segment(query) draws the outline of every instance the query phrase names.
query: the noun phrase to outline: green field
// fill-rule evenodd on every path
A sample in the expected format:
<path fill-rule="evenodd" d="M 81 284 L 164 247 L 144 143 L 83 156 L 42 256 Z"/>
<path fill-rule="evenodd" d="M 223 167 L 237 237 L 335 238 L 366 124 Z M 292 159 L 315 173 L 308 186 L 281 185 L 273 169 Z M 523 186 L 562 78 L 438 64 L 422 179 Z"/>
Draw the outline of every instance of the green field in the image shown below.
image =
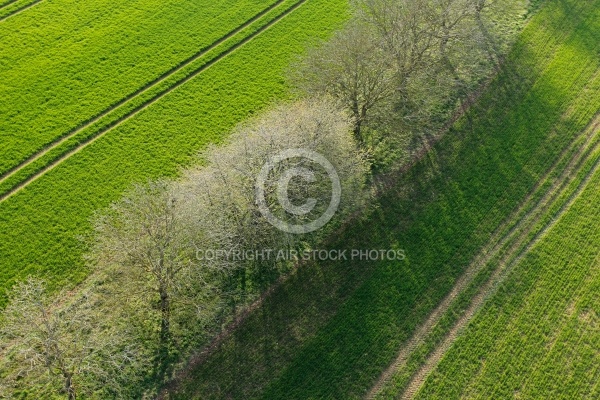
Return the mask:
<path fill-rule="evenodd" d="M 96 139 L 150 106 L 166 95 L 197 75 L 216 62 L 253 38 L 303 3 L 304 1 L 278 0 L 236 28 L 171 69 L 143 87 L 127 96 L 89 121 L 60 138 L 33 156 L 0 179 L 0 200 L 13 194 L 17 190 L 38 177 L 51 167 L 60 162 L 82 146 Z"/>
<path fill-rule="evenodd" d="M 232 127 L 277 99 L 287 96 L 287 89 L 283 78 L 284 72 L 292 59 L 316 39 L 327 36 L 347 18 L 347 1 L 306 0 L 284 2 L 206 54 L 172 75 L 148 92 L 119 108 L 82 133 L 84 139 L 74 137 L 75 144 L 101 132 L 101 136 L 60 163 L 11 197 L 0 202 L 0 253 L 2 257 L 0 272 L 0 289 L 3 293 L 16 280 L 31 274 L 45 276 L 54 287 L 76 283 L 87 274 L 81 258 L 82 250 L 75 235 L 87 232 L 92 213 L 119 198 L 120 194 L 133 183 L 155 177 L 176 174 L 181 165 L 188 164 L 205 144 L 222 140 Z M 17 24 L 23 18 L 23 24 L 28 24 L 26 17 L 30 11 L 42 12 L 42 3 L 1 23 Z M 202 50 L 202 45 L 188 49 L 188 55 Z M 242 23 L 256 15 L 250 12 L 237 22 Z M 148 105 L 149 100 L 162 92 L 162 97 Z M 273 2 L 263 2 L 264 10 Z M 67 141 L 66 149 L 76 148 Z M 61 118 L 68 112 L 63 108 Z M 168 71 L 168 64 L 160 71 Z M 63 131 L 56 130 L 52 137 Z M 123 118 L 137 109 L 136 113 Z"/>
<path fill-rule="evenodd" d="M 35 6 L 35 5 L 44 0 L 5 0 L 0 3 L 0 22 L 21 12 L 26 10 L 31 7 Z"/>
<path fill-rule="evenodd" d="M 173 399 L 202 399 L 515 398 L 600 398 L 600 189 L 600 0 L 530 1 L 531 17 L 493 79 L 482 89 L 476 102 L 423 154 L 399 173 L 373 178 L 379 190 L 371 203 L 322 246 L 331 249 L 403 249 L 405 261 L 341 261 L 303 264 L 273 290 L 232 329 L 226 331 L 169 386 Z M 222 143 L 236 125 L 281 100 L 292 97 L 284 75 L 291 62 L 309 46 L 337 30 L 350 16 L 349 0 L 232 0 L 214 1 L 0 0 L 0 305 L 5 306 L 9 287 L 30 275 L 44 277 L 52 290 L 74 287 L 88 276 L 80 236 L 90 232 L 90 217 L 120 197 L 134 183 L 173 175 L 194 162 L 199 151 L 212 143 Z"/>
<path fill-rule="evenodd" d="M 4 156 L 0 162 L 1 175 L 57 139 L 66 135 L 142 88 L 220 38 L 272 4 L 275 0 L 222 1 L 218 2 L 204 1 L 191 3 L 146 1 L 123 2 L 93 1 L 81 6 L 79 2 L 65 0 L 54 2 L 43 2 L 14 18 L 0 24 L 0 52 L 2 61 L 0 68 L 3 84 L 0 88 L 0 108 L 4 114 L 0 121 L 0 139 Z"/>
<path fill-rule="evenodd" d="M 515 398 L 594 399 L 600 396 L 600 368 L 598 364 L 600 357 L 600 306 L 598 295 L 600 288 L 600 236 L 597 228 L 600 223 L 600 168 L 600 153 L 597 146 L 590 163 L 596 167 L 588 182 L 579 182 L 583 187 L 555 224 L 514 268 L 498 290 L 446 354 L 416 397 L 425 399 L 472 398 L 491 397 L 498 398 Z"/>
<path fill-rule="evenodd" d="M 177 390 L 177 398 L 262 398 L 266 399 L 361 398 L 370 390 L 418 328 L 452 288 L 462 274 L 497 232 L 510 232 L 521 207 L 542 201 L 554 177 L 574 154 L 588 125 L 600 108 L 599 67 L 600 1 L 569 1 L 544 3 L 521 35 L 499 74 L 479 101 L 422 160 L 395 181 L 394 187 L 378 198 L 373 211 L 356 222 L 328 246 L 335 248 L 404 248 L 409 260 L 403 263 L 324 263 L 304 266 L 277 290 L 207 357 L 193 369 Z M 398 395 L 459 317 L 471 298 L 462 296 L 425 344 L 412 355 L 409 363 L 392 382 L 388 398 Z M 524 236 L 533 235 L 549 222 L 564 195 L 542 209 Z M 492 272 L 484 268 L 472 283 L 481 285 Z M 587 193 L 597 190 L 597 181 L 591 181 Z M 472 286 L 465 295 L 474 295 L 476 286 Z M 449 366 L 458 375 L 462 366 Z M 593 229 L 594 224 L 589 221 L 586 229 Z M 483 382 L 479 394 L 485 397 Z"/>

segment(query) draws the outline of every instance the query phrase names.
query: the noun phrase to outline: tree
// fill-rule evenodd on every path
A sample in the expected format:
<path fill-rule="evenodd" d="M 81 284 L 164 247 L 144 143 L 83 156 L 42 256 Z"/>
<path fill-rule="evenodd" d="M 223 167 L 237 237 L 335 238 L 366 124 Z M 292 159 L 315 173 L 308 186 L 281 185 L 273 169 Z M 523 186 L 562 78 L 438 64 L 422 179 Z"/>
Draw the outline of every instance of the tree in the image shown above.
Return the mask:
<path fill-rule="evenodd" d="M 313 98 L 274 108 L 259 119 L 241 126 L 226 145 L 210 148 L 203 154 L 204 162 L 199 166 L 185 172 L 181 184 L 190 220 L 196 221 L 198 231 L 203 231 L 203 245 L 210 249 L 239 250 L 296 249 L 301 246 L 314 245 L 362 201 L 368 172 L 367 164 L 353 137 L 351 119 L 331 99 Z M 307 149 L 323 155 L 335 168 L 341 182 L 342 196 L 339 209 L 331 223 L 318 231 L 302 234 L 286 233 L 273 226 L 261 212 L 257 199 L 257 178 L 270 158 L 290 149 Z M 266 202 L 275 216 L 292 224 L 301 224 L 323 212 L 329 204 L 332 196 L 331 183 L 320 166 L 303 157 L 299 156 L 284 160 L 273 168 L 265 183 Z M 239 260 L 228 267 L 241 289 L 240 299 L 244 300 L 247 279 L 251 272 L 254 286 L 265 288 L 286 264 L 277 262 L 274 258 L 261 257 Z M 312 182 L 298 176 L 290 180 L 286 193 L 292 204 L 301 205 L 309 198 L 316 200 L 312 212 L 301 215 L 295 215 L 283 209 L 279 201 L 278 183 L 287 172 L 303 168 L 313 171 L 316 178 Z"/>
<path fill-rule="evenodd" d="M 349 25 L 320 47 L 313 49 L 305 56 L 301 62 L 293 66 L 290 75 L 292 82 L 305 93 L 312 96 L 330 95 L 339 100 L 343 106 L 352 112 L 354 123 L 353 131 L 356 140 L 362 144 L 364 140 L 360 129 L 367 119 L 371 109 L 392 96 L 395 90 L 391 60 L 386 52 L 382 51 L 381 43 L 371 29 L 358 21 L 353 21 Z"/>
<path fill-rule="evenodd" d="M 97 216 L 94 222 L 94 230 L 88 258 L 98 269 L 110 275 L 108 289 L 113 296 L 132 304 L 131 318 L 150 313 L 150 319 L 156 321 L 158 334 L 158 371 L 163 377 L 169 364 L 173 335 L 172 325 L 174 314 L 183 322 L 191 313 L 210 313 L 203 307 L 213 303 L 210 297 L 214 288 L 208 284 L 207 275 L 213 272 L 201 267 L 195 258 L 195 243 L 197 232 L 192 231 L 187 217 L 179 207 L 183 200 L 178 195 L 175 184 L 164 179 L 136 186 L 126 194 L 122 200 L 113 204 L 109 210 Z M 156 331 L 150 327 L 149 332 Z"/>
<path fill-rule="evenodd" d="M 0 370 L 3 380 L 0 389 L 10 396 L 17 390 L 35 390 L 36 395 L 48 397 L 61 393 L 71 400 L 84 395 L 101 392 L 117 395 L 124 392 L 127 378 L 123 379 L 127 366 L 133 364 L 136 357 L 135 349 L 122 342 L 122 338 L 102 328 L 105 324 L 99 323 L 103 313 L 98 310 L 95 294 L 88 291 L 64 293 L 52 298 L 48 293 L 44 282 L 33 277 L 13 287 L 9 303 L 2 315 L 0 334 L 2 340 Z"/>
<path fill-rule="evenodd" d="M 431 7 L 430 0 L 399 1 L 395 0 L 366 0 L 359 2 L 358 8 L 361 21 L 373 27 L 378 33 L 386 53 L 390 54 L 395 62 L 396 88 L 399 92 L 403 91 L 407 82 L 413 74 L 423 68 L 429 68 L 429 58 L 436 42 L 436 35 L 438 28 L 431 19 Z"/>
<path fill-rule="evenodd" d="M 182 172 L 182 178 L 176 181 L 159 180 L 136 186 L 121 199 L 95 218 L 88 259 L 105 281 L 103 291 L 104 306 L 132 321 L 132 325 L 141 329 L 135 338 L 146 346 L 155 333 L 158 353 L 155 381 L 163 382 L 176 358 L 172 355 L 190 344 L 190 337 L 206 334 L 200 329 L 215 330 L 215 320 L 220 315 L 230 315 L 223 306 L 226 300 L 235 308 L 240 301 L 245 304 L 246 280 L 250 278 L 256 294 L 274 280 L 281 262 L 271 259 L 223 257 L 206 257 L 205 250 L 230 252 L 237 250 L 289 249 L 315 242 L 329 231 L 300 235 L 288 234 L 272 226 L 260 211 L 256 195 L 257 177 L 270 158 L 285 150 L 302 148 L 318 152 L 332 162 L 339 176 L 344 191 L 337 222 L 360 202 L 368 170 L 366 163 L 352 136 L 350 117 L 330 100 L 311 99 L 277 107 L 261 118 L 239 128 L 227 145 L 208 148 L 200 165 Z M 289 176 L 285 193 L 292 204 L 301 204 L 308 195 L 316 200 L 315 212 L 320 212 L 332 198 L 331 183 L 317 170 L 314 181 L 306 181 Z M 282 219 L 290 216 L 276 203 L 279 198 L 278 183 L 290 167 L 314 167 L 309 160 L 293 156 L 269 172 L 265 190 L 267 202 Z"/>

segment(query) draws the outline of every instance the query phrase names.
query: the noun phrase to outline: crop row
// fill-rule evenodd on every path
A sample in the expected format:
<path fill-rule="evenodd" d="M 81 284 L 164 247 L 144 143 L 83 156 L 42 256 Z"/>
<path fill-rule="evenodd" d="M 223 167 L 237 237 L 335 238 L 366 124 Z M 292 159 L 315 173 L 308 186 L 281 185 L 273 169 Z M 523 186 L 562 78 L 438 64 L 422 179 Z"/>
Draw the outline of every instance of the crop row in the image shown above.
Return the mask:
<path fill-rule="evenodd" d="M 194 77 L 216 62 L 266 29 L 304 2 L 304 0 L 280 0 L 261 12 L 205 49 L 194 55 L 160 77 L 121 101 L 88 124 L 75 131 L 43 152 L 38 154 L 34 159 L 0 180 L 0 201 L 4 200 L 8 194 L 12 195 L 16 188 L 21 188 L 40 176 L 51 167 L 62 161 L 71 154 L 138 113 L 170 92 Z"/>
<path fill-rule="evenodd" d="M 380 374 L 394 359 L 397 351 L 418 325 L 448 292 L 470 261 L 500 224 L 530 191 L 562 152 L 587 124 L 598 108 L 598 97 L 579 98 L 596 70 L 597 45 L 593 11 L 597 4 L 570 1 L 546 4 L 524 31 L 500 74 L 477 105 L 435 147 L 429 157 L 416 165 L 404 176 L 398 178 L 397 188 L 376 200 L 372 213 L 359 220 L 330 245 L 336 248 L 404 248 L 408 262 L 372 262 L 323 263 L 303 267 L 205 361 L 193 371 L 178 393 L 179 398 L 353 398 L 362 397 Z M 553 131 L 569 107 L 577 108 L 567 130 L 558 133 Z"/>
<path fill-rule="evenodd" d="M 0 75 L 4 78 L 0 90 L 0 139 L 3 156 L 0 162 L 0 174 L 4 175 L 30 157 L 58 140 L 88 123 L 126 98 L 204 49 L 276 1 L 242 0 L 183 2 L 178 1 L 138 0 L 130 2 L 58 0 L 50 2 L 44 2 L 25 12 L 0 24 Z"/>
<path fill-rule="evenodd" d="M 178 173 L 180 166 L 190 163 L 200 149 L 208 144 L 221 141 L 231 129 L 241 121 L 263 109 L 274 101 L 289 96 L 283 75 L 289 63 L 313 41 L 325 37 L 347 19 L 347 5 L 346 1 L 310 0 L 231 53 L 162 98 L 75 154 L 15 195 L 0 203 L 0 288 L 3 292 L 16 280 L 31 274 L 44 276 L 52 286 L 70 285 L 86 276 L 87 271 L 81 258 L 82 250 L 76 235 L 89 232 L 89 220 L 94 211 L 119 198 L 120 194 L 134 182 Z"/>

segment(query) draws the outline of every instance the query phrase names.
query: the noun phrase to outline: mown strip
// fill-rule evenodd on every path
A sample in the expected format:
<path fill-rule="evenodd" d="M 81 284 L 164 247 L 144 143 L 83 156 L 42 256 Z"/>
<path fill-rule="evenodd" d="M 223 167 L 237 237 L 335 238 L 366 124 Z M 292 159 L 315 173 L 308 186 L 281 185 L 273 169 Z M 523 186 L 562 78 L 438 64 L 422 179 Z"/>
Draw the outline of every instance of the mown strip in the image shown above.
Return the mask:
<path fill-rule="evenodd" d="M 506 218 L 530 192 L 596 113 L 600 100 L 597 95 L 579 99 L 598 68 L 598 29 L 592 23 L 599 1 L 583 3 L 572 0 L 545 6 L 525 30 L 506 63 L 503 71 L 480 101 L 423 160 L 397 181 L 397 186 L 374 203 L 375 211 L 354 225 L 331 246 L 346 248 L 405 248 L 409 263 L 355 263 L 313 265 L 302 268 L 279 289 L 200 366 L 190 373 L 190 379 L 181 386 L 175 398 L 263 398 L 267 399 L 356 398 L 364 396 L 384 369 L 393 362 L 398 350 L 449 291 L 465 268 Z M 551 133 L 571 106 L 576 110 L 559 132 Z"/>
<path fill-rule="evenodd" d="M 246 22 L 252 17 L 277 2 L 277 0 L 226 0 L 218 2 L 203 0 L 199 2 L 168 0 L 134 0 L 126 2 L 114 2 L 106 0 L 57 0 L 44 3 L 0 25 L 0 35 L 3 39 L 0 43 L 0 146 L 3 156 L 0 160 L 0 174 L 4 176 L 37 153 L 88 124 L 132 94 L 151 83 Z"/>
<path fill-rule="evenodd" d="M 144 181 L 149 178 L 177 174 L 181 165 L 189 164 L 200 149 L 208 144 L 221 141 L 236 124 L 263 109 L 274 101 L 289 96 L 283 75 L 290 62 L 314 40 L 325 37 L 343 23 L 348 16 L 346 0 L 309 0 L 218 62 L 179 87 L 94 142 L 0 205 L 0 289 L 3 293 L 14 281 L 32 274 L 45 277 L 54 288 L 76 283 L 88 274 L 81 258 L 82 250 L 76 236 L 89 231 L 89 219 L 94 211 L 119 198 L 120 194 L 134 182 Z"/>
<path fill-rule="evenodd" d="M 71 132 L 44 150 L 31 157 L 24 163 L 0 179 L 0 201 L 4 200 L 83 147 L 100 136 L 117 126 L 192 78 L 263 31 L 302 4 L 305 0 L 295 1 L 279 0 L 253 17 L 242 25 L 156 79 L 120 101 L 87 123 Z M 290 7 L 282 11 L 278 8 L 286 5 Z"/>

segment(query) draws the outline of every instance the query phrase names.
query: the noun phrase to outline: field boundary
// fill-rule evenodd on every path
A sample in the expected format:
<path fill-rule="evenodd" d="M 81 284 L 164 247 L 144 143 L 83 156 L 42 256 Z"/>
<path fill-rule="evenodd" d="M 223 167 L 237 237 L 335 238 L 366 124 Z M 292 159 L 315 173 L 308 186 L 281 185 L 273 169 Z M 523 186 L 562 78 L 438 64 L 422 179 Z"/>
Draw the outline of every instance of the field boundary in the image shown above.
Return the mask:
<path fill-rule="evenodd" d="M 32 154 L 19 164 L 0 174 L 0 185 L 25 168 L 65 142 L 101 120 L 130 101 L 145 93 L 155 87 L 203 56 L 248 27 L 271 11 L 279 7 L 288 0 L 278 0 L 252 17 L 248 20 L 212 43 L 204 47 L 192 55 L 120 100 L 106 108 L 87 120 L 51 141 L 40 150 Z"/>
<path fill-rule="evenodd" d="M 0 16 L 0 22 L 1 22 L 9 18 L 27 10 L 28 9 L 42 2 L 44 0 L 34 0 L 34 1 L 23 6 L 3 16 Z M 0 11 L 1 11 L 12 4 L 19 0 L 14 0 L 2 6 L 0 6 Z"/>
<path fill-rule="evenodd" d="M 376 398 L 397 371 L 405 366 L 416 348 L 424 343 L 426 339 L 460 295 L 468 289 L 481 271 L 492 261 L 496 258 L 512 254 L 504 252 L 508 246 L 513 251 L 531 232 L 547 210 L 569 184 L 566 179 L 581 166 L 583 161 L 589 156 L 591 147 L 597 148 L 600 143 L 593 143 L 599 139 L 595 133 L 600 123 L 600 118 L 596 117 L 561 153 L 555 162 L 538 181 L 534 187 L 515 209 L 494 232 L 490 240 L 475 257 L 460 277 L 452 289 L 432 312 L 424 323 L 419 326 L 415 332 L 402 348 L 394 361 L 381 375 L 366 395 L 366 399 Z M 535 200 L 543 186 L 550 180 L 555 181 L 539 200 Z M 558 178 L 551 178 L 566 161 L 567 165 Z M 585 142 L 578 147 L 581 137 Z"/>
<path fill-rule="evenodd" d="M 549 210 L 559 202 L 561 197 L 569 191 L 569 187 L 578 180 L 578 174 L 584 169 L 586 162 L 591 161 L 600 149 L 600 137 L 599 132 L 600 118 L 595 117 L 593 121 L 585 130 L 588 134 L 587 140 L 574 155 L 561 175 L 534 208 L 524 216 L 515 227 L 511 229 L 510 236 L 505 239 L 505 246 L 501 246 L 488 262 L 497 257 L 498 262 L 491 275 L 470 302 L 468 307 L 445 335 L 443 339 L 429 355 L 417 373 L 413 375 L 401 396 L 402 399 L 409 399 L 415 396 L 429 375 L 437 365 L 457 337 L 464 329 L 483 305 L 496 291 L 506 276 L 546 234 L 558 221 L 563 214 L 568 210 L 587 186 L 590 180 L 600 169 L 600 159 L 596 159 L 594 164 L 577 185 L 577 187 L 547 223 L 538 226 Z"/>
<path fill-rule="evenodd" d="M 93 134 L 85 138 L 72 148 L 67 150 L 32 174 L 0 195 L 0 203 L 11 197 L 45 174 L 59 165 L 64 161 L 94 142 L 116 127 L 127 121 L 164 97 L 196 76 L 273 26 L 306 2 L 308 0 L 299 0 L 282 12 L 250 34 L 183 77 L 165 89 L 154 95 L 148 100 L 136 106 L 125 114 Z M 67 137 L 63 138 L 59 143 L 48 149 L 42 154 L 17 170 L 12 171 L 11 176 L 17 173 L 28 165 L 34 162 L 62 143 L 74 137 L 88 127 L 103 119 L 99 118 Z M 199 56 L 170 74 L 152 87 L 155 87 L 166 79 L 202 56 Z M 239 27 L 237 32 L 247 28 L 261 16 L 258 16 L 243 27 Z M 280 0 L 276 6 L 265 12 L 266 14 L 288 0 Z M 151 89 L 147 88 L 139 93 L 138 95 Z M 223 40 L 225 41 L 235 35 L 235 33 Z M 217 45 L 206 51 L 203 54 L 217 47 Z M 9 179 L 7 175 L 3 180 Z M 121 107 L 116 107 L 113 112 Z M 130 100 L 136 99 L 133 96 Z"/>

